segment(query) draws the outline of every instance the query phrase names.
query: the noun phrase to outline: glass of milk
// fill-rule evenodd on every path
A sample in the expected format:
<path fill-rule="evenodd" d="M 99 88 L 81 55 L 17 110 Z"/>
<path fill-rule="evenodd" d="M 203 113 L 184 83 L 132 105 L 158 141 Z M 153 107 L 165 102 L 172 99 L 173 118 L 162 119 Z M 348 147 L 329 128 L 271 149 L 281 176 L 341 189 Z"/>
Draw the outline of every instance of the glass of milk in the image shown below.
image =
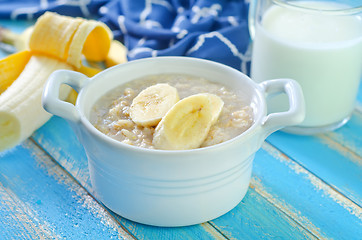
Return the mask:
<path fill-rule="evenodd" d="M 297 80 L 302 87 L 306 103 L 306 118 L 300 125 L 286 128 L 285 131 L 298 134 L 314 134 L 334 130 L 347 122 L 354 108 L 360 80 L 362 75 L 362 1 L 337 1 L 299 0 L 295 1 L 269 0 L 255 0 L 250 2 L 249 23 L 250 32 L 252 39 L 252 54 L 251 77 L 254 81 L 260 82 L 265 80 L 279 78 L 291 78 Z M 285 96 L 280 95 L 270 99 L 268 106 L 268 111 L 272 112 L 287 110 L 288 106 L 283 106 Z"/>

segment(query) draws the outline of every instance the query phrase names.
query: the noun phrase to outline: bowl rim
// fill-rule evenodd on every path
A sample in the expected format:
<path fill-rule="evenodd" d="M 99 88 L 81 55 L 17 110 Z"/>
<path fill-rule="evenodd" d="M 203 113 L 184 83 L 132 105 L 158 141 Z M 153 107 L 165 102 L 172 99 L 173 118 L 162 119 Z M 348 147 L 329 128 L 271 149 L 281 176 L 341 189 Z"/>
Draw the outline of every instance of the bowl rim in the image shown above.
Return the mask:
<path fill-rule="evenodd" d="M 91 134 L 106 143 L 114 147 L 124 149 L 130 151 L 142 152 L 152 154 L 156 153 L 169 155 L 201 152 L 215 150 L 231 144 L 234 142 L 238 141 L 242 138 L 246 138 L 258 132 L 261 125 L 266 114 L 266 100 L 262 92 L 261 87 L 245 74 L 227 65 L 209 60 L 197 58 L 181 56 L 161 56 L 159 57 L 152 57 L 135 60 L 122 64 L 114 66 L 105 70 L 90 78 L 78 94 L 78 97 L 75 106 L 80 116 L 80 121 Z M 185 150 L 170 150 L 152 149 L 144 148 L 123 143 L 106 135 L 93 126 L 82 109 L 81 103 L 83 100 L 85 93 L 94 79 L 98 79 L 112 71 L 118 71 L 130 65 L 140 64 L 151 61 L 167 61 L 172 60 L 192 62 L 201 62 L 201 63 L 216 67 L 220 67 L 232 72 L 236 73 L 241 76 L 255 89 L 255 93 L 260 110 L 258 112 L 254 117 L 252 125 L 244 132 L 226 141 L 213 145 L 205 147 Z"/>

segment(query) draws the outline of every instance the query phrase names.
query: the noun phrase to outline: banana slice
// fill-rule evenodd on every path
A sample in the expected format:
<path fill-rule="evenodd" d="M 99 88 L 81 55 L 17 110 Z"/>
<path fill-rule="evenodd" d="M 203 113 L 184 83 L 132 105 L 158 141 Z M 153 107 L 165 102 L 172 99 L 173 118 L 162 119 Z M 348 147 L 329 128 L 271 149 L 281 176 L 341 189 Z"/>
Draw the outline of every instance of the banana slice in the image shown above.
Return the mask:
<path fill-rule="evenodd" d="M 147 88 L 142 91 L 134 98 L 132 103 L 130 107 L 130 116 L 133 121 L 138 125 L 146 127 L 155 126 L 160 122 L 162 118 L 169 110 L 175 103 L 179 101 L 179 97 L 177 89 L 167 84 L 157 84 Z"/>
<path fill-rule="evenodd" d="M 214 125 L 217 121 L 219 117 L 221 112 L 224 105 L 224 103 L 222 99 L 216 95 L 208 93 L 203 93 L 203 94 L 208 96 L 210 100 L 213 107 L 212 108 L 212 116 L 211 125 Z"/>
<path fill-rule="evenodd" d="M 105 64 L 107 68 L 123 63 L 127 62 L 127 49 L 123 44 L 116 40 L 112 40 L 108 54 L 105 60 Z"/>
<path fill-rule="evenodd" d="M 181 100 L 172 107 L 162 119 L 156 128 L 153 139 L 153 144 L 157 149 L 170 150 L 184 150 L 198 148 L 202 144 L 206 137 L 212 124 L 216 122 L 219 116 L 223 106 L 223 102 L 221 98 L 213 94 L 203 93 L 190 96 Z"/>

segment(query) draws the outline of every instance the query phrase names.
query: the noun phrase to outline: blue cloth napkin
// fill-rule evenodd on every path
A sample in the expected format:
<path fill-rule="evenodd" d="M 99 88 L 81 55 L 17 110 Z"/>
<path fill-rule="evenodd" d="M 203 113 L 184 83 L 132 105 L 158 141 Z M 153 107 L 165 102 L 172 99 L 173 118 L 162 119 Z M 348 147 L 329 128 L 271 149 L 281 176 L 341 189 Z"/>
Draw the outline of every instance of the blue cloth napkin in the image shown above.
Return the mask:
<path fill-rule="evenodd" d="M 123 42 L 129 50 L 127 59 L 131 60 L 148 57 L 163 56 L 186 56 L 207 59 L 222 63 L 247 73 L 249 68 L 250 56 L 248 49 L 249 41 L 248 24 L 247 26 L 248 5 L 247 0 L 144 0 L 66 0 L 61 1 L 51 0 L 44 1 L 34 0 L 17 1 L 9 0 L 3 0 L 0 4 L 0 17 L 13 19 L 30 18 L 36 18 L 46 11 L 54 11 L 64 15 L 89 17 L 98 12 L 98 19 L 106 23 L 113 31 L 115 38 Z"/>
<path fill-rule="evenodd" d="M 91 17 L 95 16 L 98 12 L 99 8 L 108 2 L 108 0 L 0 0 L 0 19 L 10 19 L 14 20 L 19 19 L 36 19 L 46 11 L 50 11 L 59 13 L 59 14 L 76 17 L 76 16 L 87 17 Z"/>
<path fill-rule="evenodd" d="M 241 0 L 191 0 L 187 1 L 183 0 L 149 0 L 144 1 L 124 0 L 114 0 L 100 8 L 100 13 L 103 17 L 99 18 L 112 28 L 117 38 L 122 38 L 126 46 L 129 50 L 128 58 L 131 60 L 140 58 L 156 56 L 173 56 L 177 55 L 195 57 L 212 60 L 218 62 L 228 65 L 244 72 L 247 72 L 250 57 L 247 52 L 249 41 L 249 36 L 247 22 L 248 8 L 248 4 Z"/>

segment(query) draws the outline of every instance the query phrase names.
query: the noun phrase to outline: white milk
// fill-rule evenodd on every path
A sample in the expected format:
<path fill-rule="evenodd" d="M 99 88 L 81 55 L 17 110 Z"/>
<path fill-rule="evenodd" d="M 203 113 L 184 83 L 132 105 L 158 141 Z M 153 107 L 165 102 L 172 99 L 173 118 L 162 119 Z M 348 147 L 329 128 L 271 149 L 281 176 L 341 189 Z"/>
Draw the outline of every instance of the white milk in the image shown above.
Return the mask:
<path fill-rule="evenodd" d="M 261 27 L 257 22 L 253 50 L 251 76 L 256 82 L 276 78 L 291 78 L 297 80 L 302 86 L 306 102 L 306 120 L 299 126 L 308 127 L 320 127 L 337 123 L 348 117 L 352 112 L 358 89 L 358 85 L 362 74 L 362 23 L 361 16 L 325 16 L 303 13 L 277 6 L 273 6 L 264 13 Z M 298 1 L 300 5 L 312 7 L 336 7 L 322 2 Z M 271 111 L 280 110 L 283 103 L 288 101 L 279 97 L 271 100 Z M 289 106 L 282 106 L 284 110 Z"/>

